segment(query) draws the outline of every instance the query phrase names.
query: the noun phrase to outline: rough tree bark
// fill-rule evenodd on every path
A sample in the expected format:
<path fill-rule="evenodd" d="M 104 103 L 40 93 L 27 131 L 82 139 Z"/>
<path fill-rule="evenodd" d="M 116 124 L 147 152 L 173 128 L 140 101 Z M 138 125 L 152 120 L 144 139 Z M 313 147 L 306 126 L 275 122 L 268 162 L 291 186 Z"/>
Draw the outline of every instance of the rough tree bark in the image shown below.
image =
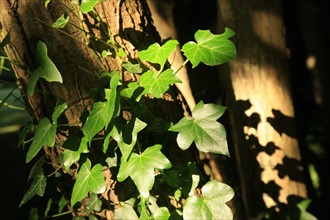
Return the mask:
<path fill-rule="evenodd" d="M 233 82 L 226 88 L 227 94 L 227 103 L 231 126 L 232 144 L 240 180 L 241 192 L 247 219 L 262 218 L 267 208 L 273 218 L 287 215 L 294 210 L 297 203 L 308 195 L 305 187 L 298 143 L 295 132 L 294 114 L 289 84 L 285 38 L 285 32 L 281 15 L 281 1 L 240 1 L 218 0 L 218 19 L 220 31 L 225 26 L 231 27 L 237 34 L 233 40 L 237 46 L 238 57 L 228 65 L 228 69 L 221 68 L 221 79 Z"/>
<path fill-rule="evenodd" d="M 87 15 L 77 14 L 71 10 L 72 2 L 68 0 L 58 1 L 51 1 L 46 9 L 43 0 L 34 1 L 24 0 L 0 0 L 0 15 L 1 31 L 0 40 L 4 38 L 6 34 L 10 32 L 10 45 L 6 47 L 6 52 L 12 62 L 17 82 L 25 94 L 29 79 L 30 73 L 38 67 L 36 59 L 36 44 L 40 40 L 46 43 L 48 50 L 48 55 L 61 73 L 63 80 L 63 84 L 57 83 L 48 83 L 39 79 L 36 91 L 32 97 L 26 96 L 27 105 L 36 123 L 43 117 L 50 117 L 57 101 L 68 102 L 69 108 L 61 119 L 62 123 L 81 126 L 80 117 L 87 106 L 93 103 L 89 95 L 90 89 L 96 87 L 99 81 L 98 70 L 119 70 L 119 61 L 110 56 L 106 62 L 101 62 L 97 55 L 90 50 L 89 46 L 95 48 L 99 45 L 90 38 L 91 45 L 86 45 L 84 39 L 86 35 L 77 27 L 81 27 L 81 18 L 89 23 L 83 28 L 92 36 L 103 37 L 103 26 L 95 26 L 91 17 Z M 149 9 L 146 1 L 140 0 L 123 1 L 119 0 L 107 0 L 98 5 L 95 9 L 103 19 L 103 25 L 108 24 L 112 35 L 116 41 L 130 57 L 136 58 L 138 51 L 145 48 L 152 43 L 161 40 L 153 25 Z M 180 96 L 176 90 L 172 89 L 170 93 L 166 95 L 164 100 L 153 100 L 154 113 L 173 121 L 179 120 L 183 115 Z M 184 153 L 176 146 L 168 157 L 173 163 L 183 163 L 185 159 L 189 160 L 196 159 L 192 154 Z M 65 11 L 70 17 L 70 22 L 75 25 L 67 25 L 61 32 L 50 26 Z M 64 129 L 57 137 L 57 144 L 61 146 L 69 131 Z M 56 152 L 46 150 L 52 161 L 56 163 Z M 113 218 L 112 213 L 103 213 L 106 218 Z M 124 80 L 131 80 L 127 73 Z M 67 36 L 63 31 L 68 33 L 71 37 Z M 108 189 L 113 186 L 109 184 Z"/>

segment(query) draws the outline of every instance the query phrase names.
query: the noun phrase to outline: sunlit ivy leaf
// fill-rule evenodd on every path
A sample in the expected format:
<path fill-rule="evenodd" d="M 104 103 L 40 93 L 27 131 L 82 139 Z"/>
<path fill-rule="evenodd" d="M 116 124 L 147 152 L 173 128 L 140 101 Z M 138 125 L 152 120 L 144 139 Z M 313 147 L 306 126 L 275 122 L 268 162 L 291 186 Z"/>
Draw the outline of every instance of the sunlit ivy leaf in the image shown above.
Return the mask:
<path fill-rule="evenodd" d="M 122 65 L 128 72 L 129 73 L 142 73 L 142 69 L 139 64 L 132 64 L 132 63 L 128 61 L 122 64 Z"/>
<path fill-rule="evenodd" d="M 178 132 L 177 141 L 180 148 L 184 150 L 188 149 L 194 140 L 196 145 L 200 151 L 207 152 L 217 153 L 222 154 L 229 156 L 228 146 L 227 145 L 226 132 L 224 126 L 216 120 L 222 115 L 225 110 L 224 106 L 220 106 L 215 104 L 205 104 L 201 100 L 195 107 L 192 112 L 192 117 L 184 117 L 169 130 Z"/>
<path fill-rule="evenodd" d="M 124 181 L 129 175 L 133 181 L 141 194 L 145 198 L 149 196 L 149 192 L 153 186 L 155 177 L 154 176 L 154 169 L 167 169 L 171 168 L 171 163 L 165 156 L 161 151 L 162 146 L 158 144 L 148 148 L 141 154 L 132 153 L 128 161 L 126 161 L 122 156 L 121 160 L 121 164 L 117 178 L 118 182 Z"/>
<path fill-rule="evenodd" d="M 65 13 L 61 15 L 52 25 L 52 27 L 57 28 L 64 28 L 69 21 L 70 19 L 70 17 Z"/>
<path fill-rule="evenodd" d="M 64 142 L 64 147 L 66 147 L 66 148 L 63 153 L 63 157 L 62 162 L 66 171 L 69 172 L 69 170 L 72 164 L 79 161 L 81 153 L 87 153 L 89 152 L 88 145 L 88 141 L 86 137 L 81 138 L 81 139 L 75 136 L 69 136 L 69 137 L 65 143 Z M 70 140 L 75 139 L 72 141 Z"/>
<path fill-rule="evenodd" d="M 133 198 L 130 199 L 124 202 L 120 202 L 121 206 L 122 207 L 115 209 L 114 213 L 115 217 L 115 219 L 124 219 L 137 220 L 139 219 L 133 207 L 135 202 L 135 199 Z"/>
<path fill-rule="evenodd" d="M 63 82 L 62 77 L 60 73 L 53 62 L 52 62 L 48 56 L 47 51 L 47 47 L 45 43 L 41 41 L 38 41 L 37 46 L 37 51 L 36 49 L 37 54 L 37 57 L 41 65 L 41 68 L 39 72 L 39 76 L 42 78 L 44 78 L 49 82 L 58 82 L 62 83 Z"/>
<path fill-rule="evenodd" d="M 55 142 L 56 130 L 56 125 L 50 122 L 48 118 L 43 118 L 39 123 L 36 129 L 32 143 L 27 153 L 26 159 L 26 163 L 30 162 L 37 154 L 44 145 L 47 146 L 54 146 Z"/>
<path fill-rule="evenodd" d="M 105 97 L 107 101 L 108 102 L 98 102 L 94 103 L 93 108 L 90 113 L 82 129 L 84 135 L 88 138 L 88 142 L 90 142 L 93 137 L 100 131 L 104 128 L 106 128 L 110 122 L 112 118 L 112 117 L 117 115 L 119 111 L 119 100 L 117 96 L 117 86 L 119 82 L 119 76 L 118 74 L 114 74 L 111 78 L 110 85 L 110 91 L 109 89 L 105 89 Z"/>
<path fill-rule="evenodd" d="M 201 197 L 194 195 L 188 197 L 183 207 L 183 219 L 203 219 L 207 220 L 212 219 L 233 219 L 233 215 L 231 210 L 225 203 L 232 199 L 234 195 L 233 189 L 229 186 L 216 180 L 213 180 L 206 183 L 201 189 L 202 193 Z"/>
<path fill-rule="evenodd" d="M 54 123 L 57 123 L 57 120 L 62 113 L 66 110 L 68 106 L 67 103 L 63 103 L 59 105 L 58 105 L 55 109 L 52 115 L 52 119 Z"/>
<path fill-rule="evenodd" d="M 194 35 L 196 42 L 190 41 L 183 45 L 182 50 L 184 54 L 192 64 L 192 68 L 196 67 L 200 62 L 202 62 L 207 65 L 213 66 L 222 64 L 228 62 L 236 57 L 236 48 L 233 42 L 228 39 L 236 34 L 230 29 L 226 27 L 225 33 L 218 35 L 213 34 L 208 30 L 198 30 Z"/>
<path fill-rule="evenodd" d="M 307 209 L 309 206 L 311 202 L 311 200 L 310 199 L 306 199 L 299 202 L 297 206 L 300 211 L 300 218 L 298 219 L 303 220 L 317 220 L 317 218 L 313 215 L 307 211 Z"/>
<path fill-rule="evenodd" d="M 104 59 L 106 57 L 112 55 L 112 53 L 106 50 L 103 50 L 101 54 Z"/>
<path fill-rule="evenodd" d="M 118 131 L 116 127 L 115 126 L 112 132 L 111 131 L 111 135 L 117 142 L 119 147 L 122 154 L 122 159 L 127 160 L 135 145 L 137 140 L 137 134 L 146 127 L 147 124 L 137 118 L 134 118 L 130 120 L 131 121 L 127 124 L 128 125 L 123 127 L 121 132 Z"/>
<path fill-rule="evenodd" d="M 161 46 L 157 43 L 155 43 L 149 46 L 147 50 L 140 51 L 139 54 L 139 58 L 143 61 L 147 61 L 152 63 L 156 63 L 161 65 L 161 67 L 162 69 L 164 65 L 167 60 L 167 59 L 171 52 L 173 52 L 178 44 L 178 41 L 176 40 L 170 40 L 165 43 L 165 44 Z"/>
<path fill-rule="evenodd" d="M 82 0 L 81 2 L 81 6 L 80 8 L 82 13 L 86 14 L 87 13 L 93 10 L 96 4 L 99 4 L 97 3 L 101 2 L 101 0 Z"/>
<path fill-rule="evenodd" d="M 51 0 L 45 0 L 45 4 L 44 4 L 47 9 L 49 3 L 50 3 Z"/>
<path fill-rule="evenodd" d="M 105 180 L 104 176 L 102 172 L 102 164 L 95 164 L 91 170 L 91 162 L 88 158 L 82 165 L 78 172 L 76 176 L 76 181 L 73 187 L 72 195 L 71 200 L 71 204 L 72 206 L 82 199 L 87 196 L 88 192 L 90 191 L 97 194 L 102 193 L 105 189 Z"/>
<path fill-rule="evenodd" d="M 164 93 L 168 90 L 170 85 L 174 83 L 178 83 L 182 81 L 177 77 L 177 76 L 173 74 L 173 70 L 169 69 L 167 69 L 159 75 L 156 74 L 151 71 L 146 72 L 140 77 L 139 82 L 140 86 L 146 89 L 144 90 L 143 94 L 149 93 L 156 98 L 161 98 Z"/>
<path fill-rule="evenodd" d="M 101 210 L 102 202 L 98 197 L 97 194 L 93 194 L 89 197 L 88 202 L 86 207 L 86 211 L 88 212 L 97 211 L 97 212 Z"/>
<path fill-rule="evenodd" d="M 170 218 L 170 214 L 169 210 L 165 207 L 161 207 L 157 209 L 153 214 L 153 218 L 156 220 L 168 220 Z"/>
<path fill-rule="evenodd" d="M 41 197 L 44 195 L 45 190 L 46 186 L 46 182 L 47 178 L 44 176 L 43 171 L 42 169 L 38 169 L 38 170 L 32 182 L 30 187 L 26 193 L 25 193 L 21 202 L 19 206 L 21 207 L 22 205 L 26 204 L 26 202 L 30 200 L 33 196 L 37 195 Z"/>

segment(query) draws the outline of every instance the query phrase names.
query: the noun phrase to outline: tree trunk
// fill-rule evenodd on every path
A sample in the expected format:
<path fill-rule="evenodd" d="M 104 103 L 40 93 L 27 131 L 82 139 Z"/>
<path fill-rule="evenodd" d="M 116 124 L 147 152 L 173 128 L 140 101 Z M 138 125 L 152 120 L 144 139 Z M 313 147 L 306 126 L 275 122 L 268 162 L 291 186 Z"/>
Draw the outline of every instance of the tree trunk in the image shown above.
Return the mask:
<path fill-rule="evenodd" d="M 57 102 L 68 102 L 69 109 L 64 112 L 65 116 L 61 118 L 63 124 L 81 126 L 80 118 L 84 110 L 93 103 L 89 94 L 91 89 L 97 87 L 99 80 L 98 71 L 103 70 L 111 71 L 119 69 L 120 62 L 114 57 L 109 56 L 106 62 L 102 62 L 99 56 L 104 48 L 91 35 L 102 39 L 108 27 L 116 43 L 120 45 L 131 58 L 137 58 L 137 52 L 155 42 L 161 40 L 153 24 L 146 1 L 140 0 L 123 1 L 119 0 L 110 0 L 104 1 L 96 6 L 95 11 L 104 19 L 99 26 L 90 15 L 74 14 L 78 12 L 73 9 L 72 1 L 66 0 L 60 2 L 51 0 L 46 10 L 43 0 L 34 1 L 0 0 L 0 14 L 1 32 L 0 39 L 3 40 L 6 34 L 10 32 L 10 45 L 6 47 L 6 52 L 12 63 L 18 83 L 25 95 L 30 75 L 39 65 L 36 59 L 36 44 L 40 40 L 47 44 L 48 55 L 57 67 L 63 78 L 63 84 L 57 83 L 49 83 L 39 79 L 34 95 L 25 97 L 28 108 L 36 122 L 45 117 L 50 117 Z M 157 116 L 161 116 L 176 123 L 183 115 L 183 111 L 178 93 L 173 87 L 164 100 L 153 100 L 153 111 Z M 174 164 L 177 162 L 182 163 L 196 158 L 174 146 L 168 157 Z M 50 26 L 65 12 L 70 16 L 70 23 L 61 31 Z M 56 142 L 61 147 L 69 132 L 67 127 L 58 134 Z M 57 163 L 56 152 L 48 152 L 52 161 Z M 131 80 L 132 76 L 127 73 L 124 80 Z M 100 54 L 94 53 L 90 48 L 99 49 Z M 104 213 L 108 219 L 114 216 L 110 213 Z M 91 37 L 87 46 L 86 41 L 87 36 Z M 151 137 L 149 141 L 153 141 L 158 137 Z M 87 25 L 82 25 L 83 18 Z M 118 200 L 111 203 L 118 203 Z M 174 145 L 175 141 L 170 144 Z"/>
<path fill-rule="evenodd" d="M 230 86 L 226 87 L 228 112 L 230 118 L 234 157 L 235 157 L 241 185 L 239 196 L 243 199 L 247 219 L 256 218 L 263 218 L 267 207 L 271 218 L 288 215 L 296 207 L 297 203 L 307 196 L 306 188 L 304 183 L 302 166 L 300 162 L 300 155 L 298 143 L 296 136 L 293 106 L 290 92 L 287 62 L 287 54 L 285 40 L 285 32 L 281 15 L 281 5 L 279 1 L 238 1 L 218 0 L 218 20 L 220 31 L 225 25 L 231 28 L 237 33 L 234 39 L 237 48 L 238 57 L 229 63 L 228 69 L 221 68 L 220 79 L 232 81 Z"/>

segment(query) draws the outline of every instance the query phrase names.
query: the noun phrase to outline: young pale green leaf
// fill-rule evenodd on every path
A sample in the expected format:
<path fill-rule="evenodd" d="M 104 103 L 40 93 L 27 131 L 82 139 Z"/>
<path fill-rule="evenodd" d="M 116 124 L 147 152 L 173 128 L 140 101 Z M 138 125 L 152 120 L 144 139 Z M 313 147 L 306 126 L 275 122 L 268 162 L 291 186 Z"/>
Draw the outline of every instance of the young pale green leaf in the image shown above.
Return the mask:
<path fill-rule="evenodd" d="M 221 123 L 217 122 L 217 117 L 222 115 L 225 108 L 214 104 L 204 104 L 201 100 L 195 107 L 192 112 L 192 117 L 186 117 L 182 118 L 179 122 L 170 128 L 171 131 L 179 132 L 177 138 L 177 142 L 180 148 L 184 150 L 188 149 L 194 140 L 197 147 L 200 151 L 207 152 L 217 153 L 222 154 L 229 156 L 225 129 Z"/>
<path fill-rule="evenodd" d="M 135 199 L 132 198 L 124 202 L 121 202 L 121 207 L 117 209 L 116 208 L 114 212 L 115 218 L 116 219 L 124 219 L 137 220 L 139 219 L 133 207 L 134 205 Z"/>
<path fill-rule="evenodd" d="M 123 130 L 119 133 L 116 127 L 114 127 L 111 133 L 111 136 L 116 140 L 122 154 L 122 159 L 127 160 L 135 145 L 137 140 L 137 134 L 146 127 L 147 124 L 137 118 L 134 118 L 122 129 Z"/>
<path fill-rule="evenodd" d="M 39 75 L 41 78 L 45 78 L 48 82 L 58 82 L 62 83 L 63 82 L 62 77 L 60 73 L 53 62 L 52 62 L 48 56 L 47 51 L 47 47 L 45 43 L 41 41 L 38 41 L 37 46 L 37 57 L 41 65 L 41 69 L 39 71 Z"/>
<path fill-rule="evenodd" d="M 58 124 L 57 123 L 57 120 L 62 113 L 66 110 L 68 106 L 67 103 L 62 103 L 62 104 L 57 106 L 54 111 L 52 115 L 53 124 L 54 123 Z"/>
<path fill-rule="evenodd" d="M 71 204 L 72 206 L 82 199 L 87 196 L 88 192 L 90 191 L 97 194 L 103 192 L 105 189 L 105 180 L 104 176 L 102 172 L 102 164 L 95 164 L 91 170 L 91 162 L 88 158 L 85 163 L 84 162 L 76 176 L 76 181 L 73 187 L 72 195 L 71 200 Z"/>
<path fill-rule="evenodd" d="M 38 169 L 38 173 L 35 175 L 30 187 L 26 193 L 25 193 L 21 202 L 20 203 L 19 207 L 20 207 L 25 204 L 26 204 L 26 202 L 30 200 L 33 196 L 37 194 L 38 196 L 42 197 L 44 194 L 46 186 L 46 182 L 47 178 L 44 176 L 43 171 L 42 169 Z"/>
<path fill-rule="evenodd" d="M 98 4 L 98 3 L 102 1 L 100 0 L 82 0 L 81 2 L 81 6 L 80 8 L 81 12 L 85 14 L 93 10 L 96 4 Z"/>
<path fill-rule="evenodd" d="M 297 206 L 300 212 L 300 220 L 317 220 L 317 218 L 313 215 L 307 211 L 308 206 L 310 205 L 311 201 L 310 199 L 306 199 L 299 202 Z"/>
<path fill-rule="evenodd" d="M 32 72 L 31 76 L 29 78 L 29 82 L 27 86 L 27 94 L 28 96 L 32 96 L 34 92 L 35 86 L 40 77 L 42 71 L 42 67 L 40 67 L 38 68 Z"/>
<path fill-rule="evenodd" d="M 194 68 L 201 62 L 207 65 L 213 66 L 222 64 L 228 62 L 236 57 L 236 48 L 233 42 L 228 39 L 236 34 L 230 29 L 226 27 L 225 33 L 218 35 L 213 34 L 208 30 L 198 30 L 195 34 L 195 38 L 196 42 L 189 42 L 183 45 L 182 50 L 184 54 L 192 64 L 192 68 Z"/>
<path fill-rule="evenodd" d="M 132 64 L 132 63 L 128 61 L 122 64 L 122 66 L 126 69 L 128 73 L 142 73 L 142 69 L 139 64 Z"/>
<path fill-rule="evenodd" d="M 30 162 L 37 154 L 44 145 L 50 147 L 54 146 L 55 142 L 56 130 L 56 125 L 51 123 L 50 122 L 48 118 L 45 118 L 41 119 L 36 129 L 32 143 L 27 153 L 26 159 L 26 163 Z"/>
<path fill-rule="evenodd" d="M 167 60 L 168 56 L 175 50 L 177 45 L 179 44 L 177 40 L 170 40 L 165 43 L 165 44 L 161 46 L 157 43 L 155 43 L 149 46 L 147 50 L 144 50 L 139 52 L 139 56 L 140 60 L 144 61 L 148 61 L 148 62 L 160 64 L 161 68 L 162 69 L 164 65 Z"/>
<path fill-rule="evenodd" d="M 50 3 L 51 0 L 45 0 L 45 2 L 44 6 L 47 8 L 49 3 Z"/>
<path fill-rule="evenodd" d="M 105 89 L 105 97 L 107 101 L 108 102 L 98 102 L 94 103 L 93 108 L 90 113 L 82 129 L 84 135 L 88 138 L 88 142 L 92 141 L 91 140 L 98 132 L 107 127 L 113 117 L 117 115 L 119 111 L 119 104 L 120 104 L 119 100 L 117 96 L 117 86 L 119 82 L 119 76 L 118 74 L 114 74 L 111 78 L 110 85 L 110 91 L 109 89 Z"/>
<path fill-rule="evenodd" d="M 52 25 L 52 27 L 56 28 L 60 28 L 60 29 L 65 27 L 68 22 L 69 22 L 70 18 L 67 14 L 65 14 L 65 13 L 61 15 Z"/>
<path fill-rule="evenodd" d="M 215 180 L 211 180 L 202 187 L 202 197 L 197 197 L 199 196 L 193 195 L 188 197 L 185 204 L 183 208 L 183 215 L 184 219 L 203 219 L 207 220 L 212 219 L 233 219 L 233 215 L 230 209 L 225 203 L 232 199 L 234 195 L 233 189 L 227 185 L 222 183 Z"/>
<path fill-rule="evenodd" d="M 170 218 L 170 214 L 169 210 L 165 207 L 159 207 L 153 214 L 153 219 L 156 220 L 168 220 Z"/>
<path fill-rule="evenodd" d="M 171 163 L 165 156 L 161 151 L 162 146 L 158 144 L 146 149 L 143 153 L 139 155 L 133 152 L 127 162 L 122 156 L 121 161 L 121 165 L 116 179 L 120 182 L 125 180 L 129 175 L 137 187 L 142 196 L 145 198 L 149 196 L 149 192 L 153 186 L 155 177 L 154 176 L 154 169 L 167 169 L 171 168 Z"/>
<path fill-rule="evenodd" d="M 145 88 L 143 94 L 149 93 L 156 98 L 161 98 L 164 93 L 168 90 L 170 85 L 174 83 L 180 83 L 181 81 L 177 76 L 173 74 L 173 70 L 169 69 L 167 69 L 159 75 L 156 74 L 151 71 L 148 71 L 143 74 L 140 78 L 139 83 L 141 87 Z"/>

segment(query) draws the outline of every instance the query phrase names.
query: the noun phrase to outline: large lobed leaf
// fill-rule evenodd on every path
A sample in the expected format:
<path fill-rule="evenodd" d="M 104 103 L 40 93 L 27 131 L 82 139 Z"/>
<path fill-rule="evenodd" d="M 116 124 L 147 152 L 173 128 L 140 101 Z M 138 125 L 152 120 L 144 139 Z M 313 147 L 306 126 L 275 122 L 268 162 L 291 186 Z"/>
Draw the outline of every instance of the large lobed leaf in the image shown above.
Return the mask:
<path fill-rule="evenodd" d="M 82 165 L 79 171 L 76 176 L 76 181 L 73 187 L 72 195 L 71 200 L 71 204 L 72 206 L 82 199 L 88 195 L 89 191 L 90 191 L 96 194 L 101 193 L 105 190 L 105 180 L 104 176 L 102 172 L 102 164 L 95 164 L 91 170 L 91 162 L 88 158 Z"/>
<path fill-rule="evenodd" d="M 161 151 L 162 146 L 158 144 L 148 148 L 141 154 L 132 153 L 128 161 L 126 161 L 122 156 L 121 161 L 121 165 L 116 179 L 120 182 L 125 180 L 129 175 L 133 181 L 137 187 L 137 188 L 141 194 L 145 198 L 149 196 L 149 192 L 153 186 L 155 177 L 154 178 L 154 173 L 155 169 L 167 169 L 171 168 L 171 163 L 165 156 Z"/>
<path fill-rule="evenodd" d="M 181 149 L 185 150 L 189 148 L 193 141 L 194 141 L 197 147 L 200 151 L 207 152 L 217 153 L 222 154 L 229 156 L 228 146 L 227 145 L 226 132 L 224 126 L 216 121 L 224 112 L 226 108 L 215 104 L 205 104 L 201 100 L 195 107 L 192 112 L 192 117 L 185 117 L 176 124 L 169 129 L 172 131 L 179 132 L 177 139 L 178 144 Z"/>
<path fill-rule="evenodd" d="M 144 88 L 143 94 L 147 94 L 148 93 L 155 97 L 156 98 L 161 98 L 164 93 L 168 90 L 170 85 L 174 83 L 178 83 L 182 81 L 177 77 L 177 76 L 173 74 L 173 70 L 169 69 L 168 69 L 158 75 L 152 72 L 153 71 L 148 71 L 142 75 L 139 81 L 140 86 Z"/>
<path fill-rule="evenodd" d="M 216 180 L 213 180 L 206 183 L 201 189 L 202 193 L 201 197 L 194 195 L 188 197 L 185 204 L 183 208 L 183 215 L 184 219 L 199 219 L 203 220 L 220 219 L 233 219 L 233 215 L 231 209 L 225 204 L 234 197 L 234 193 L 233 189 L 229 186 Z"/>
<path fill-rule="evenodd" d="M 104 128 L 106 128 L 108 125 L 113 116 L 118 114 L 119 110 L 119 100 L 117 96 L 117 86 L 119 82 L 119 74 L 115 74 L 111 77 L 110 86 L 110 91 L 109 89 L 105 89 L 105 97 L 107 101 L 105 102 L 98 102 L 94 103 L 93 108 L 90 113 L 84 125 L 83 126 L 82 130 L 84 134 L 87 138 L 89 143 L 95 135 Z"/>
<path fill-rule="evenodd" d="M 222 64 L 228 62 L 236 57 L 236 48 L 234 43 L 227 38 L 233 37 L 235 33 L 230 29 L 226 27 L 225 33 L 218 35 L 213 34 L 208 30 L 198 30 L 195 34 L 195 38 L 196 42 L 190 41 L 183 45 L 182 50 L 184 54 L 192 64 L 192 68 L 194 68 L 201 62 L 207 65 L 213 66 Z"/>
<path fill-rule="evenodd" d="M 169 55 L 175 50 L 177 45 L 179 44 L 177 40 L 170 40 L 165 43 L 165 44 L 161 46 L 157 43 L 155 43 L 149 46 L 148 49 L 144 50 L 139 52 L 139 58 L 143 61 L 147 61 L 153 63 L 160 64 L 161 68 L 161 70 L 164 66 L 165 62 L 166 62 Z"/>

